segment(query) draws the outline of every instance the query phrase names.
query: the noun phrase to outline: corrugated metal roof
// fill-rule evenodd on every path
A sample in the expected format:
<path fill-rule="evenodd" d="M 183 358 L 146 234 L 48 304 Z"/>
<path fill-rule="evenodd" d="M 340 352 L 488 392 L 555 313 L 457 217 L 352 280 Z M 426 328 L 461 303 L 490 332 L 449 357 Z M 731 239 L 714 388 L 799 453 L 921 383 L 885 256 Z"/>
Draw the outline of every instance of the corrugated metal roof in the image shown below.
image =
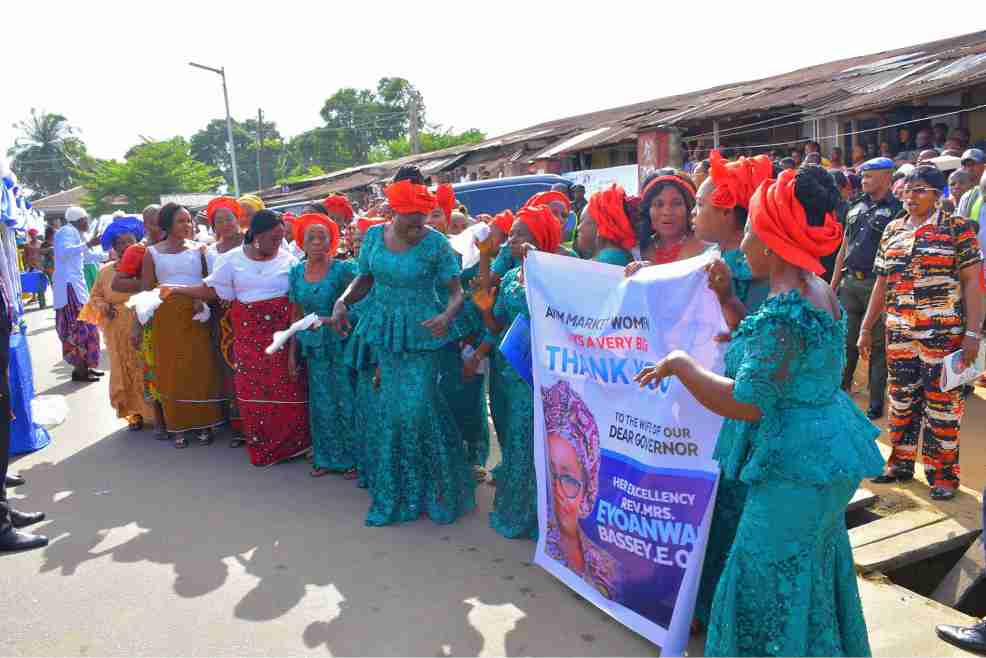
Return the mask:
<path fill-rule="evenodd" d="M 582 143 L 611 130 L 610 126 L 606 126 L 581 132 L 573 136 L 567 138 L 553 145 L 547 149 L 533 156 L 533 160 L 547 159 L 564 152 L 569 151 L 581 146 Z"/>
<path fill-rule="evenodd" d="M 821 117 L 858 112 L 959 89 L 986 80 L 986 30 L 937 41 L 810 66 L 773 77 L 730 84 L 546 122 L 472 144 L 386 162 L 360 166 L 307 181 L 325 183 L 360 172 L 381 177 L 405 164 L 434 167 L 435 163 L 454 156 L 468 156 L 469 161 L 500 160 L 515 161 L 526 153 L 536 153 L 535 159 L 622 141 L 642 130 L 655 126 L 693 126 L 705 120 L 783 111 Z M 512 147 L 509 155 L 496 151 L 506 147 Z"/>

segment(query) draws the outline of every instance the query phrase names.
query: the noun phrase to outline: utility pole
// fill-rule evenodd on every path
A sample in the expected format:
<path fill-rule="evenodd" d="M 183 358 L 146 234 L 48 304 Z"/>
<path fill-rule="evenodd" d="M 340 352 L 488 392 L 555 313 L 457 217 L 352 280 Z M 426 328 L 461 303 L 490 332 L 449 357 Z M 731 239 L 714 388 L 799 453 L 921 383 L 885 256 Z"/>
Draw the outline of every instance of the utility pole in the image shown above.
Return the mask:
<path fill-rule="evenodd" d="M 262 110 L 258 108 L 257 141 L 257 180 L 258 190 L 263 189 L 261 156 L 263 141 L 263 127 Z"/>
<path fill-rule="evenodd" d="M 227 133 L 232 169 L 234 192 L 235 197 L 240 197 L 240 192 L 237 169 L 235 147 L 233 136 L 232 122 L 230 114 L 227 88 L 224 67 L 218 69 L 199 64 L 193 62 L 189 62 L 189 66 L 209 71 L 220 75 L 222 80 L 222 84 L 226 113 L 226 119 Z"/>
<path fill-rule="evenodd" d="M 415 92 L 411 97 L 409 105 L 409 137 L 411 153 L 416 154 L 420 153 L 419 128 L 419 111 L 418 96 Z"/>

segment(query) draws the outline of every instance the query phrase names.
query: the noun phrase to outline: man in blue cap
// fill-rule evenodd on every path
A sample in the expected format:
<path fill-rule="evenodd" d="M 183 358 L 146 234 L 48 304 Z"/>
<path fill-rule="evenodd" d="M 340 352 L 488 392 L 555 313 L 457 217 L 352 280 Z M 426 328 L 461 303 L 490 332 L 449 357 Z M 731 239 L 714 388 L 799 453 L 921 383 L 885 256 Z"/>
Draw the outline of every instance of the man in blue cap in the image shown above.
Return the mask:
<path fill-rule="evenodd" d="M 850 390 L 859 356 L 857 343 L 862 323 L 876 279 L 873 269 L 875 257 L 885 228 L 902 210 L 902 204 L 891 192 L 894 162 L 885 156 L 866 161 L 860 167 L 863 195 L 847 212 L 844 240 L 838 254 L 831 283 L 846 311 L 848 327 L 847 344 L 847 362 L 843 377 L 843 389 Z M 882 417 L 887 383 L 884 325 L 882 317 L 872 328 L 872 349 L 869 361 L 869 405 L 866 415 L 873 420 Z"/>

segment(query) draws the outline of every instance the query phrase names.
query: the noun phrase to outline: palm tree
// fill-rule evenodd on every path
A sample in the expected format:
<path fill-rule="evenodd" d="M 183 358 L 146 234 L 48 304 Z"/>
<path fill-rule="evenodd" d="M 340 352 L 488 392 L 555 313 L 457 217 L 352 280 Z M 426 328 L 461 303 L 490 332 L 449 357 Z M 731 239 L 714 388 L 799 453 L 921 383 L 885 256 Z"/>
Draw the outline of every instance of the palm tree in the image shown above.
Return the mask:
<path fill-rule="evenodd" d="M 70 188 L 77 184 L 76 173 L 79 169 L 91 167 L 91 158 L 87 155 L 85 145 L 78 136 L 78 130 L 70 125 L 65 116 L 32 108 L 29 119 L 15 123 L 13 127 L 20 132 L 8 154 L 12 156 L 14 170 L 23 185 L 34 190 L 40 197 Z"/>

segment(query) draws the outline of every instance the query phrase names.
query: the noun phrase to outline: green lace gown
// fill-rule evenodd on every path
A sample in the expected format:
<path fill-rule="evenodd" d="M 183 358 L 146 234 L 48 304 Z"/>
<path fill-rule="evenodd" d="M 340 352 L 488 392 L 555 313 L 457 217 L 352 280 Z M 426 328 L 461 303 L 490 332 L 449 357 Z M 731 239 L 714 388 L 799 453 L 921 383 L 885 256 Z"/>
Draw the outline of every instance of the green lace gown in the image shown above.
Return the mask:
<path fill-rule="evenodd" d="M 353 424 L 353 382 L 344 360 L 346 341 L 327 325 L 297 333 L 296 339 L 307 373 L 310 404 L 309 417 L 313 454 L 313 465 L 318 468 L 342 472 L 356 467 L 355 436 Z M 323 317 L 331 316 L 334 304 L 356 276 L 355 262 L 336 260 L 322 279 L 314 284 L 305 279 L 305 262 L 298 263 L 291 269 L 289 299 L 300 307 L 304 316 L 314 312 Z"/>
<path fill-rule="evenodd" d="M 377 428 L 381 403 L 379 389 L 373 382 L 378 363 L 369 344 L 360 336 L 351 335 L 347 341 L 345 353 L 345 362 L 354 381 L 353 423 L 354 427 L 354 457 L 358 474 L 357 483 L 360 488 L 369 488 L 373 464 L 365 458 L 372 446 L 379 440 L 380 434 Z M 357 324 L 360 314 L 372 303 L 373 289 L 364 299 L 350 306 L 350 323 Z"/>
<path fill-rule="evenodd" d="M 450 342 L 442 351 L 442 371 L 440 377 L 440 387 L 447 399 L 466 445 L 467 459 L 471 465 L 485 466 L 490 450 L 490 441 L 486 395 L 486 376 L 478 376 L 468 381 L 463 381 L 463 363 L 460 342 Z M 478 264 L 464 270 L 460 277 L 466 299 L 462 311 L 456 316 L 454 333 L 474 340 L 483 337 L 482 316 L 470 298 L 469 289 L 473 280 L 478 274 Z M 448 289 L 440 285 L 436 291 L 443 306 L 448 303 Z"/>
<path fill-rule="evenodd" d="M 736 478 L 727 477 L 723 474 L 720 479 L 695 611 L 695 616 L 703 626 L 707 626 L 715 589 L 734 539 L 736 530 L 746 497 L 747 486 Z M 767 282 L 754 280 L 744 254 L 738 249 L 722 252 L 722 258 L 731 269 L 734 291 L 737 297 L 747 307 L 748 316 L 754 315 L 766 299 L 769 289 Z M 723 466 L 739 458 L 733 453 L 738 447 L 746 444 L 745 433 L 756 430 L 756 425 L 732 419 L 724 419 L 713 456 L 725 470 L 737 470 Z M 738 331 L 733 334 L 725 355 L 725 376 L 734 380 L 742 362 L 749 336 L 747 332 Z"/>
<path fill-rule="evenodd" d="M 631 252 L 615 247 L 609 247 L 599 251 L 592 260 L 598 262 L 624 267 L 634 260 Z"/>
<path fill-rule="evenodd" d="M 734 431 L 727 453 L 720 455 L 724 478 L 738 480 L 748 487 L 732 545 L 715 589 L 705 648 L 706 656 L 868 656 L 870 651 L 844 515 L 845 509 L 861 479 L 879 474 L 884 464 L 874 439 L 880 434 L 840 388 L 845 356 L 846 324 L 844 314 L 838 321 L 806 300 L 795 290 L 767 299 L 756 314 L 747 317 L 735 332 L 742 343 L 742 356 L 730 358 L 737 365 L 733 394 L 737 401 L 758 406 L 763 414 L 757 425 Z"/>
<path fill-rule="evenodd" d="M 537 504 L 537 490 L 533 450 L 533 392 L 531 386 L 519 376 L 513 367 L 497 349 L 500 337 L 487 336 L 486 340 L 496 346 L 492 352 L 491 396 L 494 425 L 497 432 L 502 454 L 502 461 L 496 472 L 497 483 L 493 510 L 490 514 L 490 525 L 497 532 L 507 538 L 536 538 L 538 531 Z M 518 279 L 521 270 L 518 266 L 504 275 L 493 311 L 495 319 L 507 329 L 520 314 L 529 317 L 525 289 Z"/>
<path fill-rule="evenodd" d="M 404 252 L 393 252 L 385 246 L 384 226 L 375 226 L 367 231 L 359 256 L 359 273 L 373 276 L 373 289 L 354 329 L 354 337 L 368 344 L 379 363 L 381 378 L 376 426 L 377 437 L 366 445 L 364 460 L 370 464 L 368 483 L 372 501 L 365 524 L 379 526 L 414 520 L 425 513 L 436 523 L 451 523 L 475 507 L 475 487 L 463 440 L 446 399 L 439 386 L 439 376 L 442 371 L 442 347 L 457 339 L 454 322 L 447 337 L 435 337 L 421 324 L 444 310 L 435 288 L 460 275 L 458 259 L 444 236 L 430 229 L 419 243 Z"/>

